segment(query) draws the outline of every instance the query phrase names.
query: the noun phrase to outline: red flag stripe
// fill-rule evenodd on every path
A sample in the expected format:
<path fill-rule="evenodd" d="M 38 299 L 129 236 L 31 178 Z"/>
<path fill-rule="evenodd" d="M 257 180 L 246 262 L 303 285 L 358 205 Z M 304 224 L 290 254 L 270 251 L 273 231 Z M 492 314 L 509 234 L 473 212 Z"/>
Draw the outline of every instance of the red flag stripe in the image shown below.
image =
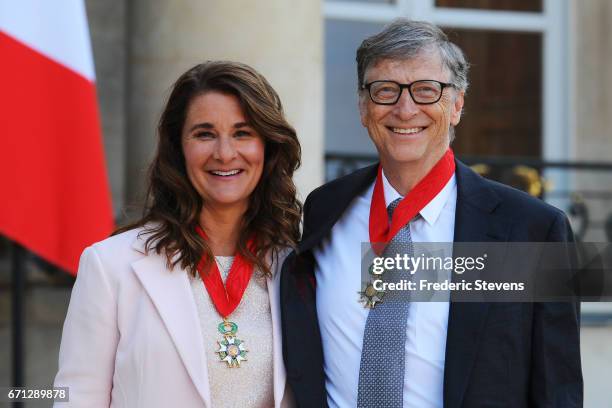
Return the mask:
<path fill-rule="evenodd" d="M 80 254 L 86 246 L 107 236 L 113 229 L 112 210 L 101 139 L 100 122 L 97 109 L 95 84 L 67 68 L 0 31 L 0 53 L 4 62 L 0 65 L 0 174 L 4 175 L 3 196 L 0 202 L 0 232 L 60 267 L 76 273 Z"/>

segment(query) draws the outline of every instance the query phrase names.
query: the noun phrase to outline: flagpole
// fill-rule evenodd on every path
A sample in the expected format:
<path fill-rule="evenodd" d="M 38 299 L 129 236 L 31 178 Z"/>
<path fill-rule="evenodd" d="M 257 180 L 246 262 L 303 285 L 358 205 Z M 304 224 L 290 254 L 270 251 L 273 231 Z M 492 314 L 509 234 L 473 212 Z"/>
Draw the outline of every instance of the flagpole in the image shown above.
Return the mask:
<path fill-rule="evenodd" d="M 12 263 L 12 387 L 20 387 L 24 386 L 24 347 L 25 343 L 24 328 L 24 300 L 25 294 L 26 272 L 25 264 L 26 258 L 26 251 L 20 244 L 13 242 L 12 246 L 13 250 Z"/>

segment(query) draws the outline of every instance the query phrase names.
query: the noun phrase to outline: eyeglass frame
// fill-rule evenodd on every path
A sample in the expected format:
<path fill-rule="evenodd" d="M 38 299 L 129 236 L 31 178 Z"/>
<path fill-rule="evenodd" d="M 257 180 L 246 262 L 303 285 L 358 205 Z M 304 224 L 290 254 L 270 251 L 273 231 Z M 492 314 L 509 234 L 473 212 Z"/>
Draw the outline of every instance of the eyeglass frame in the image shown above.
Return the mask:
<path fill-rule="evenodd" d="M 449 83 L 445 83 L 440 81 L 434 80 L 419 80 L 406 84 L 399 83 L 395 81 L 391 80 L 376 80 L 362 85 L 362 90 L 367 89 L 370 97 L 373 103 L 380 105 L 394 105 L 398 102 L 401 97 L 402 93 L 404 89 L 408 89 L 409 94 L 412 100 L 415 104 L 422 105 L 430 105 L 436 103 L 441 99 L 444 89 L 448 87 L 457 88 L 456 84 Z M 438 97 L 435 101 L 429 102 L 417 102 L 414 97 L 411 90 L 412 85 L 420 82 L 433 82 L 439 84 L 441 88 L 440 93 Z M 399 86 L 400 90 L 397 97 L 395 101 L 391 102 L 379 102 L 375 101 L 372 95 L 370 90 L 372 85 L 380 82 L 393 83 Z"/>

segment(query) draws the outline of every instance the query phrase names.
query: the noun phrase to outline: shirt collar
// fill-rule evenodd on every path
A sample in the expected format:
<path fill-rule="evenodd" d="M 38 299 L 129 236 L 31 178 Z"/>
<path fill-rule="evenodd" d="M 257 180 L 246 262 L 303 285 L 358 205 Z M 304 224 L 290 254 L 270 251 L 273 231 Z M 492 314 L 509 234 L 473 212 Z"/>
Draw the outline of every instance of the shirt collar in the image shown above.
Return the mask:
<path fill-rule="evenodd" d="M 454 173 L 443 188 L 419 213 L 424 220 L 431 226 L 433 226 L 437 220 L 449 198 L 451 193 L 456 186 L 456 178 Z M 403 198 L 390 183 L 386 177 L 383 168 L 382 176 L 386 206 L 388 207 L 391 203 L 398 198 Z"/>

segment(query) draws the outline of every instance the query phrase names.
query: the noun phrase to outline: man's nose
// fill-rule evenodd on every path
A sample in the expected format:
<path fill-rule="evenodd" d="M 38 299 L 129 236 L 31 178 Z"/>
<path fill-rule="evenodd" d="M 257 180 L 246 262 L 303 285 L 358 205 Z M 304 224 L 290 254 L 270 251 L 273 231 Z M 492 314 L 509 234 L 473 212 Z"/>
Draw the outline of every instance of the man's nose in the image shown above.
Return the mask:
<path fill-rule="evenodd" d="M 235 145 L 235 140 L 230 136 L 220 136 L 217 140 L 213 157 L 223 163 L 229 162 L 236 157 L 237 151 Z"/>
<path fill-rule="evenodd" d="M 400 119 L 405 120 L 409 119 L 415 116 L 419 111 L 419 107 L 414 101 L 409 93 L 408 89 L 403 89 L 402 93 L 398 101 L 395 106 L 395 110 L 396 114 Z"/>

